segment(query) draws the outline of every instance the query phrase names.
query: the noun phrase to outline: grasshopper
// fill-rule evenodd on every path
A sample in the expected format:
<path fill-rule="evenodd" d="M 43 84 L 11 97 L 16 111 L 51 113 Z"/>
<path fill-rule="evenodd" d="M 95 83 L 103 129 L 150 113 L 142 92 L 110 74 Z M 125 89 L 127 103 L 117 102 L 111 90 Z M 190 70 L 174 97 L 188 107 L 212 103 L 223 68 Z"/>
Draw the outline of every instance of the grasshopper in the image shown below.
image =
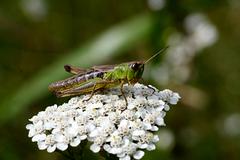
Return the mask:
<path fill-rule="evenodd" d="M 74 74 L 74 76 L 66 79 L 51 83 L 48 88 L 52 92 L 58 97 L 77 96 L 75 95 L 89 94 L 90 92 L 90 97 L 86 101 L 90 100 L 96 91 L 97 91 L 118 86 L 120 86 L 121 93 L 127 105 L 127 100 L 125 95 L 123 91 L 123 85 L 127 83 L 132 85 L 136 83 L 141 79 L 142 79 L 142 75 L 144 70 L 144 65 L 152 59 L 167 49 L 169 47 L 165 47 L 158 52 L 147 60 L 145 61 L 135 61 L 123 63 L 116 65 L 105 65 L 95 66 L 86 69 L 69 65 L 65 65 L 64 67 L 67 72 Z"/>

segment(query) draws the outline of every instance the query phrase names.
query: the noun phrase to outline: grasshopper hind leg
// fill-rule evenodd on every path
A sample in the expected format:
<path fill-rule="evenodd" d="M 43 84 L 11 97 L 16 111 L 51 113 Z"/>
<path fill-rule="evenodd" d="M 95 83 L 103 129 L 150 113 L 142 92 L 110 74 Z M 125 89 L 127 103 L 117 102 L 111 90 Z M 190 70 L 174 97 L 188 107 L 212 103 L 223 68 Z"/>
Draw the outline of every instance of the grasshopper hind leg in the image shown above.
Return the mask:
<path fill-rule="evenodd" d="M 108 84 L 115 83 L 111 81 L 102 81 L 94 83 L 94 85 L 89 98 L 88 98 L 82 101 L 89 101 L 97 91 L 99 91 L 105 89 L 106 85 Z M 98 87 L 99 84 L 101 87 Z"/>
<path fill-rule="evenodd" d="M 98 90 L 96 88 L 97 83 L 95 83 L 92 91 L 89 98 L 88 98 L 84 100 L 83 101 L 83 102 L 88 101 L 93 97 L 94 93 L 96 93 Z"/>

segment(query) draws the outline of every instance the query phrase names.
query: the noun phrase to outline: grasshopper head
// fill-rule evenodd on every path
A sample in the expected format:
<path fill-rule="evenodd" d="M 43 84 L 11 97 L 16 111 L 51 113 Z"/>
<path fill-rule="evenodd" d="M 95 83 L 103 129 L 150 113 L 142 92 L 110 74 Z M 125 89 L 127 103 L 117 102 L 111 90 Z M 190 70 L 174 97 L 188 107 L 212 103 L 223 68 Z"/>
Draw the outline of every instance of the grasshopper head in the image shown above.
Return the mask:
<path fill-rule="evenodd" d="M 128 81 L 133 84 L 137 82 L 142 76 L 144 69 L 144 62 L 140 61 L 134 61 L 136 62 L 131 62 L 129 65 L 130 72 L 129 70 L 128 75 Z"/>

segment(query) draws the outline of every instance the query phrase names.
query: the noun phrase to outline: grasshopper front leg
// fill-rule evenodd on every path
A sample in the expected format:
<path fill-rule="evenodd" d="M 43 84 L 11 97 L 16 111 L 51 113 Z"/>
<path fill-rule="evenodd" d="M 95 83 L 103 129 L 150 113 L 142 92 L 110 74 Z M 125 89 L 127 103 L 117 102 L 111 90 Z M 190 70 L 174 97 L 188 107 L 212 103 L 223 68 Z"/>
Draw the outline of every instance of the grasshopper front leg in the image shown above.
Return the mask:
<path fill-rule="evenodd" d="M 148 88 L 152 90 L 153 90 L 152 94 L 155 93 L 156 90 L 152 87 L 149 85 L 147 85 Z M 143 78 L 140 79 L 142 80 L 144 84 L 146 84 Z"/>
<path fill-rule="evenodd" d="M 126 107 L 128 104 L 127 99 L 124 93 L 123 89 L 124 81 L 121 81 L 120 87 L 121 93 L 122 97 L 123 96 L 126 103 Z"/>

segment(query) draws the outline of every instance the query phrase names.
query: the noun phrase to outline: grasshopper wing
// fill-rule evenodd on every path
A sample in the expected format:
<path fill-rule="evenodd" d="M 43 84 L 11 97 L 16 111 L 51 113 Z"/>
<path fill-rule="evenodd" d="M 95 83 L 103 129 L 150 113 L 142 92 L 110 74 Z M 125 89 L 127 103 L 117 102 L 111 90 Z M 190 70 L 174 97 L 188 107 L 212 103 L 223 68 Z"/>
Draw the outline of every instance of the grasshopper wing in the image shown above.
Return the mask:
<path fill-rule="evenodd" d="M 65 71 L 66 71 L 73 74 L 78 75 L 82 75 L 92 71 L 97 71 L 106 72 L 113 69 L 116 65 L 104 65 L 94 66 L 90 68 L 81 68 L 76 66 L 68 65 L 64 65 L 64 67 Z"/>
<path fill-rule="evenodd" d="M 86 73 L 87 72 L 94 70 L 92 69 L 87 69 L 74 66 L 70 65 L 64 65 L 64 67 L 65 71 L 69 72 L 69 73 L 81 75 Z"/>
<path fill-rule="evenodd" d="M 106 72 L 112 70 L 113 70 L 116 65 L 101 65 L 97 66 L 94 66 L 90 68 L 94 70 L 97 71 Z"/>

